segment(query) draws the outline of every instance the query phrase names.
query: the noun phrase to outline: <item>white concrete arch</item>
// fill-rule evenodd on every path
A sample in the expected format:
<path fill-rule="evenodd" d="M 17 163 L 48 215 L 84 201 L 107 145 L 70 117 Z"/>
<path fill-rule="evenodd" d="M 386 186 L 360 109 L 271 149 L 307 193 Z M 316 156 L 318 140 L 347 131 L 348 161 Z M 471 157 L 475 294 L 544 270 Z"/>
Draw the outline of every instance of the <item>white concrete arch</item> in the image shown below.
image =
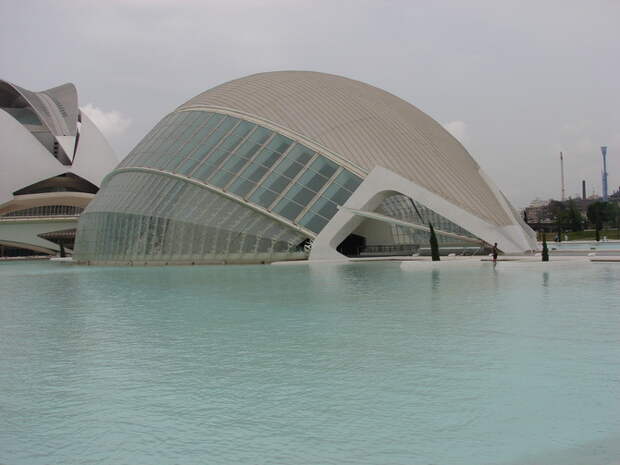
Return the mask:
<path fill-rule="evenodd" d="M 12 247 L 16 247 L 51 254 L 60 251 L 60 246 L 39 236 L 41 234 L 75 228 L 77 225 L 77 218 L 73 217 L 57 217 L 55 218 L 41 218 L 36 220 L 16 218 L 8 218 L 0 219 L 0 244 Z"/>
<path fill-rule="evenodd" d="M 364 219 L 349 209 L 374 212 L 386 198 L 395 194 L 401 194 L 409 197 L 446 218 L 487 243 L 492 244 L 497 242 L 499 249 L 508 254 L 515 254 L 536 249 L 536 243 L 516 221 L 512 225 L 498 226 L 483 220 L 419 185 L 385 168 L 377 166 L 367 177 L 344 205 L 314 240 L 309 260 L 323 260 L 344 258 L 336 249 L 343 240 L 360 226 Z"/>

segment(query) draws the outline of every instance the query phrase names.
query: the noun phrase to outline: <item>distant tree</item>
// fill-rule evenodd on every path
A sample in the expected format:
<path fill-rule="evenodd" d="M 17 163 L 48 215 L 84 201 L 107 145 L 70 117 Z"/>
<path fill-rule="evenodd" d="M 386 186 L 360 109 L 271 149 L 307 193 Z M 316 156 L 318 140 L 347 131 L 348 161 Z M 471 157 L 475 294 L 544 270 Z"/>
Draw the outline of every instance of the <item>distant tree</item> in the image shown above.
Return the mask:
<path fill-rule="evenodd" d="M 599 201 L 591 204 L 587 210 L 588 221 L 594 226 L 596 241 L 600 241 L 600 231 L 605 223 L 609 221 L 613 221 L 614 212 L 614 208 L 611 203 Z"/>
<path fill-rule="evenodd" d="M 610 224 L 615 225 L 617 232 L 617 239 L 620 239 L 620 204 L 614 202 L 610 202 L 610 206 L 609 210 L 610 214 Z"/>
<path fill-rule="evenodd" d="M 429 221 L 430 235 L 430 245 L 431 251 L 432 261 L 440 261 L 439 250 L 439 248 L 437 238 L 433 227 L 431 223 Z"/>
<path fill-rule="evenodd" d="M 566 226 L 565 224 L 567 220 L 567 209 L 563 202 L 551 200 L 547 207 L 547 214 L 552 220 L 555 224 L 556 229 L 557 233 L 556 237 L 558 241 L 562 241 L 562 231 Z"/>
<path fill-rule="evenodd" d="M 567 204 L 567 208 L 565 210 L 563 214 L 562 222 L 563 226 L 570 228 L 573 231 L 579 231 L 583 230 L 583 219 L 581 214 L 574 200 L 570 199 Z"/>
<path fill-rule="evenodd" d="M 542 261 L 544 262 L 548 262 L 549 260 L 549 255 L 548 248 L 546 240 L 546 235 L 544 231 L 543 230 L 542 237 Z"/>
<path fill-rule="evenodd" d="M 546 210 L 549 217 L 556 221 L 559 216 L 567 209 L 564 203 L 556 200 L 551 200 L 547 206 Z"/>

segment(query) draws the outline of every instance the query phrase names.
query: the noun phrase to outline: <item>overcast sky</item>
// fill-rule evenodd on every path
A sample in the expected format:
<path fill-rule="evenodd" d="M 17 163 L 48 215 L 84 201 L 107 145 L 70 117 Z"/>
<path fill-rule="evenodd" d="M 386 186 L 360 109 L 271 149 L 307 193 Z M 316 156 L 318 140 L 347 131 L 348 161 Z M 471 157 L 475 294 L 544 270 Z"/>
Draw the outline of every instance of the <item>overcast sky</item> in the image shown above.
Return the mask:
<path fill-rule="evenodd" d="M 535 198 L 560 197 L 559 151 L 564 151 L 568 195 L 581 193 L 581 179 L 587 179 L 588 193 L 601 191 L 601 145 L 608 145 L 609 190 L 616 190 L 620 184 L 620 0 L 511 1 L 507 0 L 402 1 L 166 0 L 0 0 L 0 77 L 31 90 L 42 90 L 68 81 L 76 84 L 81 107 L 98 123 L 122 159 L 155 123 L 171 110 L 193 96 L 220 83 L 257 72 L 292 69 L 318 71 L 342 75 L 378 86 L 412 103 L 448 128 L 463 144 L 518 208 Z"/>

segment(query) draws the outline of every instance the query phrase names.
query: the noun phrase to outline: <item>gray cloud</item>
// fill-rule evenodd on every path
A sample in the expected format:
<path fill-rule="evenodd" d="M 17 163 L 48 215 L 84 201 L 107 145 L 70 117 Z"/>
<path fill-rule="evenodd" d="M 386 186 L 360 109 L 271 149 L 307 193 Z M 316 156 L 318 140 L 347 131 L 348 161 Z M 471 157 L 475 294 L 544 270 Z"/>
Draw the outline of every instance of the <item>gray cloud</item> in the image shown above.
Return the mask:
<path fill-rule="evenodd" d="M 115 110 L 106 111 L 90 103 L 80 108 L 97 126 L 107 137 L 113 137 L 125 133 L 132 123 L 131 118 L 126 116 Z"/>

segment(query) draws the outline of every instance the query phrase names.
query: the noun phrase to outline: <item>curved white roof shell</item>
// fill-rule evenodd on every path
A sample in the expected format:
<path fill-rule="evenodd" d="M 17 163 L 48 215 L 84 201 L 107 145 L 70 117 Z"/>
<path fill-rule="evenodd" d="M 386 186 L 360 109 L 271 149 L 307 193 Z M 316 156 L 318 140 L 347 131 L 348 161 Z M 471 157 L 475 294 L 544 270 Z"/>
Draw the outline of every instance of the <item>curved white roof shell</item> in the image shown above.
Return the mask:
<path fill-rule="evenodd" d="M 324 151 L 342 159 L 360 174 L 368 174 L 375 166 L 381 166 L 399 174 L 455 205 L 496 226 L 514 225 L 516 219 L 500 198 L 501 194 L 481 171 L 479 166 L 462 145 L 438 123 L 411 104 L 385 91 L 367 84 L 340 76 L 308 71 L 280 71 L 256 74 L 225 83 L 200 94 L 183 104 L 179 109 L 200 107 L 228 113 L 281 129 L 298 139 L 321 147 Z"/>
<path fill-rule="evenodd" d="M 20 105 L 19 100 L 22 99 L 34 110 L 37 115 L 54 135 L 61 136 L 75 136 L 77 131 L 76 127 L 79 111 L 78 106 L 77 91 L 75 87 L 72 83 L 66 83 L 56 87 L 40 92 L 34 92 L 23 88 L 9 82 L 0 80 L 0 101 L 11 102 L 12 105 L 19 106 L 23 106 L 23 101 Z"/>
<path fill-rule="evenodd" d="M 65 173 L 71 173 L 99 187 L 104 176 L 116 166 L 118 160 L 109 144 L 92 121 L 79 110 L 77 92 L 73 84 L 65 84 L 43 92 L 33 92 L 0 80 L 0 139 L 2 143 L 0 150 L 0 210 L 6 209 L 8 204 L 14 201 L 16 197 L 15 192 L 28 186 Z M 53 147 L 57 148 L 58 152 L 54 153 Z"/>
<path fill-rule="evenodd" d="M 384 203 L 397 196 L 405 206 L 392 214 L 412 219 L 399 225 L 416 231 L 425 230 L 431 221 L 442 236 L 477 244 L 497 242 L 503 253 L 519 253 L 536 248 L 530 229 L 523 225 L 499 190 L 491 183 L 462 145 L 435 121 L 410 104 L 380 89 L 342 77 L 314 72 L 288 71 L 258 74 L 231 81 L 201 93 L 164 117 L 103 182 L 103 187 L 81 217 L 76 246 L 76 260 L 86 263 L 253 263 L 306 258 L 313 260 L 341 258 L 343 253 L 358 253 L 367 246 L 419 245 L 423 235 L 405 237 L 393 228 L 395 217 L 378 213 Z"/>

